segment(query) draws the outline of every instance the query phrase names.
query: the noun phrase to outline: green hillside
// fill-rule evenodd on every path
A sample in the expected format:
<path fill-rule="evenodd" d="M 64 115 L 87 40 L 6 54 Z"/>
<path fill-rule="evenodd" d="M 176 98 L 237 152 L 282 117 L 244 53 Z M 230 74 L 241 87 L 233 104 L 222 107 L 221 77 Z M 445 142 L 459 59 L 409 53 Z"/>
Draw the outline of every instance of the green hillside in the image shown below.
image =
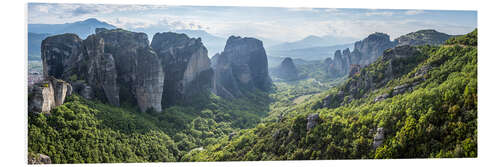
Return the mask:
<path fill-rule="evenodd" d="M 230 139 L 227 137 L 215 144 L 208 146 L 203 150 L 193 151 L 182 157 L 183 161 L 263 160 L 310 159 L 404 158 L 453 157 L 477 157 L 477 41 L 477 29 L 475 31 L 462 37 L 451 38 L 444 46 L 423 46 L 417 47 L 418 55 L 405 59 L 396 57 L 390 65 L 383 59 L 387 56 L 381 57 L 374 63 L 363 69 L 360 75 L 348 79 L 345 83 L 326 92 L 321 96 L 302 105 L 286 115 L 279 121 L 262 123 L 251 129 L 241 131 Z M 331 108 L 322 106 L 325 97 L 337 95 L 339 91 L 348 88 L 353 88 L 350 84 L 357 81 L 370 80 L 374 82 L 373 86 L 359 86 L 357 90 L 351 90 L 357 94 L 348 94 L 342 99 L 334 99 L 330 101 L 339 106 Z M 395 88 L 405 84 L 415 84 L 411 89 L 379 101 L 375 102 L 375 98 L 386 93 L 394 94 Z M 372 146 L 375 130 L 382 127 L 385 132 L 383 143 L 375 150 Z M 386 82 L 382 81 L 387 75 L 379 72 L 391 65 L 395 67 L 410 67 L 393 73 L 392 78 Z M 307 130 L 308 114 L 319 113 L 319 120 L 313 129 Z M 424 74 L 421 69 L 428 69 Z"/>

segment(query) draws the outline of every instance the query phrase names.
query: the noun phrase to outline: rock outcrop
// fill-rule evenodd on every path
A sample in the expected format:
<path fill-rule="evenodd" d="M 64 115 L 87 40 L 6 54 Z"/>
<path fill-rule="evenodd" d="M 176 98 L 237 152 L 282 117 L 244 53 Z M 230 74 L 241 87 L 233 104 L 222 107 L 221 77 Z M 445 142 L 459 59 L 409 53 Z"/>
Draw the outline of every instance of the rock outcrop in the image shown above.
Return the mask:
<path fill-rule="evenodd" d="M 312 114 L 308 115 L 307 120 L 307 126 L 306 124 L 307 131 L 308 131 L 315 127 L 319 122 L 319 114 L 315 113 L 316 114 Z"/>
<path fill-rule="evenodd" d="M 389 35 L 388 35 L 384 33 L 378 33 L 378 32 L 370 35 L 366 38 L 361 41 L 356 42 L 354 48 L 354 50 L 358 50 L 361 55 L 361 59 L 357 62 L 353 62 L 353 64 L 367 65 L 375 61 L 378 57 L 382 56 L 383 52 L 387 49 L 392 48 L 396 46 L 395 42 L 391 41 Z"/>
<path fill-rule="evenodd" d="M 342 51 L 338 50 L 334 53 L 334 59 L 328 58 L 323 62 L 328 65 L 327 72 L 333 77 L 340 77 L 350 73 L 350 65 L 355 64 L 362 66 L 360 67 L 366 66 L 377 60 L 381 56 L 382 56 L 385 50 L 401 46 L 437 45 L 443 44 L 448 39 L 453 36 L 433 30 L 421 30 L 419 31 L 413 32 L 402 36 L 391 42 L 389 35 L 382 33 L 374 33 L 370 35 L 362 40 L 355 43 L 354 50 L 350 53 L 348 48 Z"/>
<path fill-rule="evenodd" d="M 29 93 L 28 104 L 28 110 L 31 112 L 40 113 L 44 113 L 48 114 L 55 107 L 63 104 L 67 96 L 71 95 L 72 90 L 72 86 L 68 83 L 62 80 L 52 77 L 48 77 L 41 82 L 34 85 L 32 89 Z"/>
<path fill-rule="evenodd" d="M 293 61 L 290 57 L 288 57 L 284 59 L 279 66 L 276 72 L 280 79 L 287 80 L 287 81 L 296 80 L 298 79 L 298 71 Z"/>
<path fill-rule="evenodd" d="M 421 30 L 404 35 L 395 39 L 395 43 L 396 42 L 398 46 L 407 45 L 415 46 L 424 45 L 439 45 L 444 44 L 445 41 L 449 39 L 453 35 L 450 35 L 436 31 L 436 30 L 429 29 L 427 30 Z"/>
<path fill-rule="evenodd" d="M 46 38 L 42 43 L 42 56 L 44 67 L 44 76 L 50 76 L 77 83 L 78 87 L 74 91 L 86 97 L 100 99 L 113 105 L 119 106 L 122 102 L 133 104 L 137 104 L 142 111 L 152 108 L 157 111 L 161 111 L 161 102 L 163 91 L 163 87 L 164 75 L 160 60 L 156 54 L 149 45 L 149 42 L 146 34 L 132 32 L 120 29 L 109 30 L 103 29 L 97 29 L 95 34 L 91 35 L 86 39 L 82 41 L 75 34 L 64 34 Z"/>
<path fill-rule="evenodd" d="M 258 89 L 264 91 L 271 90 L 272 82 L 269 76 L 267 58 L 265 50 L 261 41 L 257 39 L 245 37 L 246 38 L 232 36 L 228 38 L 224 51 L 217 57 L 217 61 L 215 66 L 216 94 L 223 97 L 236 97 L 241 94 L 242 90 L 249 90 Z"/>
<path fill-rule="evenodd" d="M 329 98 L 323 98 L 322 107 L 334 108 L 349 103 L 354 99 L 358 99 L 364 96 L 364 93 L 383 87 L 391 80 L 401 76 L 409 72 L 409 70 L 413 69 L 408 67 L 416 67 L 419 62 L 413 62 L 416 60 L 410 60 L 414 63 L 406 63 L 405 60 L 412 59 L 420 54 L 417 48 L 408 45 L 400 46 L 387 50 L 381 58 L 373 64 L 366 66 L 367 70 L 362 70 L 361 67 L 354 67 L 359 75 L 350 75 L 351 78 L 345 83 L 339 87 L 339 91 L 335 94 L 327 96 Z M 376 98 L 375 101 L 379 101 L 393 95 L 392 94 L 386 97 L 381 96 Z M 407 89 L 402 90 L 404 93 Z"/>
<path fill-rule="evenodd" d="M 333 60 L 328 69 L 328 74 L 333 77 L 341 77 L 345 75 L 349 72 L 349 68 L 351 64 L 351 55 L 349 50 L 348 48 L 342 51 L 338 50 L 335 52 Z"/>
<path fill-rule="evenodd" d="M 168 32 L 166 33 L 156 33 L 153 38 L 151 46 L 158 55 L 161 60 L 163 68 L 165 72 L 164 87 L 163 105 L 165 106 L 183 102 L 184 101 L 191 96 L 209 89 L 212 87 L 212 81 L 214 73 L 211 67 L 211 63 L 209 58 L 207 55 L 207 50 L 201 41 L 201 38 L 189 38 L 187 35 Z"/>
<path fill-rule="evenodd" d="M 378 148 L 382 143 L 383 145 L 383 142 L 385 138 L 384 128 L 382 127 L 378 128 L 377 127 L 376 133 L 373 140 L 373 149 L 374 149 Z"/>
<path fill-rule="evenodd" d="M 44 154 L 33 154 L 35 155 L 28 154 L 28 164 L 52 164 L 52 162 L 50 157 Z"/>
<path fill-rule="evenodd" d="M 351 64 L 349 70 L 349 77 L 351 77 L 355 75 L 360 73 L 361 69 L 361 66 L 358 64 Z"/>

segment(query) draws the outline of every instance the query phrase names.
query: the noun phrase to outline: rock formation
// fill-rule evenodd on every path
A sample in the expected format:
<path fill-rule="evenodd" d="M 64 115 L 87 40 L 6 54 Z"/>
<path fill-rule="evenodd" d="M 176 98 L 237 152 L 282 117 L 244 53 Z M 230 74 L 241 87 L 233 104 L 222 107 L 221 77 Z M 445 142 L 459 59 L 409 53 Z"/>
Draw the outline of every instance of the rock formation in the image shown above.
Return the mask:
<path fill-rule="evenodd" d="M 44 154 L 33 154 L 35 155 L 28 154 L 28 164 L 51 164 L 52 162 L 50 157 Z"/>
<path fill-rule="evenodd" d="M 236 97 L 241 94 L 241 90 L 247 90 L 258 89 L 263 91 L 267 91 L 272 87 L 272 82 L 269 76 L 268 69 L 267 56 L 265 50 L 261 41 L 257 39 L 245 37 L 246 38 L 232 36 L 228 38 L 224 51 L 219 55 L 215 66 L 216 94 L 225 97 Z"/>
<path fill-rule="evenodd" d="M 447 34 L 436 31 L 436 30 L 429 29 L 427 30 L 421 30 L 404 35 L 395 39 L 395 43 L 396 42 L 398 46 L 407 45 L 415 46 L 424 45 L 440 45 L 442 44 L 452 36 Z"/>
<path fill-rule="evenodd" d="M 83 95 L 83 97 L 96 98 L 117 106 L 124 102 L 132 104 L 137 104 L 142 111 L 152 108 L 157 111 L 161 111 L 161 101 L 163 90 L 163 85 L 164 75 L 160 60 L 156 54 L 149 45 L 149 42 L 146 34 L 127 31 L 120 29 L 109 30 L 103 29 L 96 29 L 96 34 L 90 36 L 83 41 L 73 34 L 64 34 L 46 38 L 42 43 L 42 56 L 44 67 L 44 75 L 62 79 L 71 82 L 75 82 L 77 86 L 76 92 Z"/>
<path fill-rule="evenodd" d="M 156 33 L 153 38 L 151 46 L 158 55 L 160 57 L 165 75 L 163 101 L 164 106 L 178 103 L 183 101 L 191 96 L 209 89 L 211 88 L 214 70 L 212 70 L 210 60 L 207 55 L 207 50 L 201 41 L 201 38 L 189 38 L 187 35 L 168 32 L 166 33 Z"/>
<path fill-rule="evenodd" d="M 373 62 L 379 57 L 381 56 L 386 49 L 392 48 L 396 46 L 396 43 L 391 41 L 389 35 L 382 33 L 378 33 L 378 32 L 370 35 L 366 38 L 361 41 L 356 42 L 354 48 L 354 50 L 358 50 L 362 56 L 361 55 L 362 58 L 358 61 L 360 62 L 353 62 L 353 64 L 367 65 Z"/>
<path fill-rule="evenodd" d="M 312 114 L 308 115 L 307 120 L 307 126 L 306 124 L 307 131 L 311 130 L 313 128 L 318 124 L 319 120 L 319 114 L 315 113 L 316 114 Z"/>
<path fill-rule="evenodd" d="M 327 64 L 327 73 L 333 77 L 341 77 L 349 73 L 350 69 L 350 65 L 354 64 L 359 65 L 362 67 L 370 64 L 375 61 L 378 57 L 382 56 L 385 50 L 393 48 L 397 46 L 402 46 L 407 45 L 411 46 L 426 45 L 426 44 L 433 45 L 439 45 L 443 43 L 452 36 L 444 33 L 438 32 L 434 30 L 422 30 L 410 33 L 402 36 L 391 42 L 389 35 L 382 33 L 373 33 L 366 38 L 355 43 L 354 49 L 351 53 L 348 48 L 342 51 L 338 50 L 334 53 L 334 59 L 328 58 L 322 63 Z"/>
<path fill-rule="evenodd" d="M 351 64 L 349 70 L 349 77 L 351 77 L 355 75 L 360 73 L 361 69 L 361 66 L 358 64 Z"/>
<path fill-rule="evenodd" d="M 384 86 L 391 80 L 409 72 L 409 70 L 413 69 L 408 66 L 415 66 L 419 63 L 417 62 L 411 64 L 405 63 L 401 63 L 401 60 L 410 59 L 420 54 L 417 48 L 408 45 L 400 46 L 385 51 L 383 56 L 375 64 L 365 67 L 366 68 L 371 67 L 372 72 L 368 72 L 364 70 L 361 70 L 361 67 L 357 65 L 353 65 L 353 74 L 356 70 L 359 75 L 349 75 L 352 77 L 346 83 L 339 87 L 339 90 L 336 94 L 325 97 L 322 103 L 322 107 L 327 107 L 334 108 L 344 104 L 350 103 L 354 99 L 358 99 L 365 95 L 361 92 L 367 92 Z M 375 101 L 380 101 L 387 97 L 380 96 L 375 99 Z M 402 89 L 402 93 L 411 89 Z M 376 68 L 372 66 L 381 66 Z"/>
<path fill-rule="evenodd" d="M 28 109 L 30 112 L 43 113 L 49 113 L 55 107 L 63 104 L 67 96 L 71 95 L 72 91 L 72 86 L 68 83 L 62 80 L 52 77 L 48 77 L 41 82 L 34 85 L 30 93 L 29 91 L 28 105 Z"/>
<path fill-rule="evenodd" d="M 382 127 L 378 128 L 377 127 L 376 133 L 373 140 L 373 149 L 374 149 L 378 148 L 382 143 L 383 145 L 383 140 L 385 139 L 384 130 L 384 128 Z"/>
<path fill-rule="evenodd" d="M 277 74 L 281 79 L 288 80 L 297 80 L 298 78 L 298 71 L 293 61 L 289 56 L 282 61 L 277 70 Z"/>

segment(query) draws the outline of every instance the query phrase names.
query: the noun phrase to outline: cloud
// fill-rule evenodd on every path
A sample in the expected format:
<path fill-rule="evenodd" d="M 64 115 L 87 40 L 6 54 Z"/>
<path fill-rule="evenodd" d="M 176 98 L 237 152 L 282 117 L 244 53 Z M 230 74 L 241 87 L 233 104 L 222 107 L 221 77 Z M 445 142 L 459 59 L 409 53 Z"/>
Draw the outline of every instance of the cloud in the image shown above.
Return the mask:
<path fill-rule="evenodd" d="M 82 7 L 82 6 L 77 8 L 71 12 L 73 16 L 78 16 L 88 14 L 100 12 L 99 9 L 94 8 Z"/>
<path fill-rule="evenodd" d="M 364 14 L 367 16 L 390 16 L 394 15 L 394 12 L 384 11 L 382 12 L 368 12 Z"/>
<path fill-rule="evenodd" d="M 409 15 L 416 15 L 424 13 L 424 11 L 422 10 L 409 10 L 405 12 L 404 13 L 404 14 Z"/>

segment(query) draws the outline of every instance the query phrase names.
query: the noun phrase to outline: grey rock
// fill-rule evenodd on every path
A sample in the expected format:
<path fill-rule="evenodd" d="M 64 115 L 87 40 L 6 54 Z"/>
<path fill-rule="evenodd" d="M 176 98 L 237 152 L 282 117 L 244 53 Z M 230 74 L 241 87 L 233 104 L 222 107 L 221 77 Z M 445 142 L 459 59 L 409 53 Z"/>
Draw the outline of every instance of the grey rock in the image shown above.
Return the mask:
<path fill-rule="evenodd" d="M 286 57 L 281 63 L 277 70 L 277 75 L 281 78 L 288 81 L 295 80 L 299 79 L 298 78 L 298 71 L 293 61 L 290 57 Z"/>
<path fill-rule="evenodd" d="M 384 128 L 382 127 L 378 128 L 377 127 L 376 133 L 373 140 L 373 149 L 374 149 L 378 148 L 382 143 L 383 145 L 383 142 L 385 138 Z"/>
<path fill-rule="evenodd" d="M 358 51 L 361 55 L 361 60 L 360 58 L 359 62 L 354 62 L 355 64 L 366 65 L 367 65 L 375 61 L 378 57 L 382 56 L 384 51 L 387 49 L 392 48 L 396 46 L 396 43 L 391 41 L 389 35 L 382 33 L 377 33 L 379 32 L 371 34 L 369 36 L 361 41 L 356 42 L 355 45 L 354 49 Z"/>
<path fill-rule="evenodd" d="M 386 93 L 381 95 L 380 95 L 375 98 L 374 101 L 375 102 L 381 101 L 389 97 L 390 95 Z"/>
<path fill-rule="evenodd" d="M 351 64 L 349 70 L 349 77 L 351 77 L 355 75 L 360 73 L 361 69 L 361 66 L 358 64 Z"/>
<path fill-rule="evenodd" d="M 153 38 L 151 46 L 161 59 L 163 71 L 165 71 L 164 86 L 163 106 L 166 106 L 184 102 L 187 99 L 199 93 L 212 88 L 212 83 L 214 72 L 211 66 L 211 61 L 207 55 L 207 50 L 201 41 L 201 38 L 190 38 L 184 34 L 179 34 L 171 32 L 164 33 L 156 33 Z"/>
<path fill-rule="evenodd" d="M 65 100 L 66 96 L 71 95 L 72 89 L 70 84 L 62 80 L 57 79 L 53 77 L 48 77 L 41 82 L 34 85 L 33 88 L 29 94 L 28 104 L 28 108 L 30 112 L 40 113 L 44 113 L 49 114 L 53 108 L 63 104 Z"/>
<path fill-rule="evenodd" d="M 258 89 L 264 91 L 270 90 L 272 83 L 271 78 L 269 77 L 267 57 L 265 50 L 261 41 L 254 38 L 230 36 L 228 39 L 224 51 L 217 57 L 217 61 L 215 67 L 215 78 L 216 82 L 215 91 L 217 95 L 224 97 L 236 97 L 242 94 L 242 90 L 249 90 Z"/>
<path fill-rule="evenodd" d="M 319 114 L 315 113 L 316 114 L 310 114 L 307 118 L 307 131 L 311 130 L 313 128 L 318 124 L 319 120 Z"/>
<path fill-rule="evenodd" d="M 70 82 L 75 84 L 75 92 L 82 95 L 85 98 L 92 99 L 96 98 L 117 106 L 122 102 L 126 102 L 132 104 L 137 104 L 142 112 L 151 107 L 157 111 L 161 111 L 161 100 L 162 96 L 164 75 L 160 60 L 149 44 L 146 34 L 127 31 L 120 29 L 109 30 L 103 29 L 97 29 L 95 34 L 91 35 L 82 41 L 75 34 L 64 34 L 46 38 L 42 43 L 42 56 L 45 76 L 53 76 Z"/>
<path fill-rule="evenodd" d="M 48 156 L 44 154 L 35 154 L 35 156 L 28 155 L 28 164 L 51 164 L 52 162 L 51 163 L 51 158 Z"/>

